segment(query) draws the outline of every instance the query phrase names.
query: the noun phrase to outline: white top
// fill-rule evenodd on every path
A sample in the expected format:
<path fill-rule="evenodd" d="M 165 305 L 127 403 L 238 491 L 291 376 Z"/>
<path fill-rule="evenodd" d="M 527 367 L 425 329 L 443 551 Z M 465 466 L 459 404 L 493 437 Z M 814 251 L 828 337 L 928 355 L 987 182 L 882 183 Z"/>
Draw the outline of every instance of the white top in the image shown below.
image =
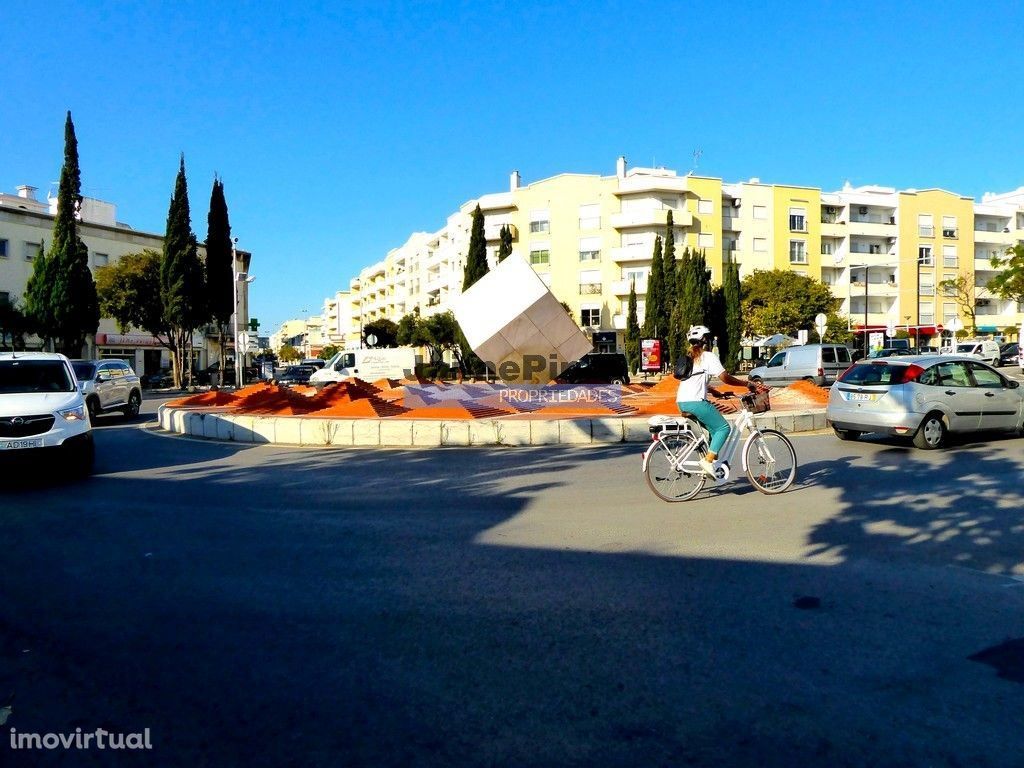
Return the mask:
<path fill-rule="evenodd" d="M 687 402 L 702 401 L 706 399 L 708 382 L 711 377 L 721 375 L 725 370 L 718 357 L 712 352 L 705 350 L 693 363 L 693 368 L 691 376 L 684 380 L 680 381 L 676 398 L 676 402 Z"/>

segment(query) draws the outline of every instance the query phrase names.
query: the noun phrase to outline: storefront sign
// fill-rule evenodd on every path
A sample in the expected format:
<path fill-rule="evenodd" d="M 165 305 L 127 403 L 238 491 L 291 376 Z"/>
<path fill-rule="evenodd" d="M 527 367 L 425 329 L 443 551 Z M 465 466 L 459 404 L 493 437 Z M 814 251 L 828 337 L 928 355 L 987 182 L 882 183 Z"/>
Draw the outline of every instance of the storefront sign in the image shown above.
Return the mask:
<path fill-rule="evenodd" d="M 660 371 L 662 367 L 662 356 L 661 341 L 656 339 L 643 339 L 641 342 L 641 371 Z"/>
<path fill-rule="evenodd" d="M 99 346 L 126 346 L 130 347 L 139 346 L 160 346 L 160 342 L 155 337 L 145 334 L 108 334 L 100 333 L 96 335 L 96 344 Z"/>

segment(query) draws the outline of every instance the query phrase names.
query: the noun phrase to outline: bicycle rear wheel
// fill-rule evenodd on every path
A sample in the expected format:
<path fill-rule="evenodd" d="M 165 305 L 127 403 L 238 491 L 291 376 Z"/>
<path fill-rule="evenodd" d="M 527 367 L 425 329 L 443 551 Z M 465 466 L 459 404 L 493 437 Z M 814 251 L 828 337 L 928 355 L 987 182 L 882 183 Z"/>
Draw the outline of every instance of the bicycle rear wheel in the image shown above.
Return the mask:
<path fill-rule="evenodd" d="M 745 455 L 746 470 L 750 482 L 759 491 L 766 494 L 778 494 L 788 489 L 795 480 L 797 471 L 797 458 L 792 444 L 786 436 L 776 430 L 766 429 L 760 431 L 758 435 L 748 443 Z"/>
<path fill-rule="evenodd" d="M 706 477 L 695 461 L 699 458 L 695 450 L 687 456 L 687 463 L 694 465 L 680 469 L 676 468 L 680 457 L 686 454 L 696 441 L 692 438 L 673 435 L 666 435 L 656 442 L 649 455 L 645 475 L 646 482 L 652 491 L 662 500 L 670 502 L 679 502 L 689 500 L 698 494 L 704 485 Z"/>

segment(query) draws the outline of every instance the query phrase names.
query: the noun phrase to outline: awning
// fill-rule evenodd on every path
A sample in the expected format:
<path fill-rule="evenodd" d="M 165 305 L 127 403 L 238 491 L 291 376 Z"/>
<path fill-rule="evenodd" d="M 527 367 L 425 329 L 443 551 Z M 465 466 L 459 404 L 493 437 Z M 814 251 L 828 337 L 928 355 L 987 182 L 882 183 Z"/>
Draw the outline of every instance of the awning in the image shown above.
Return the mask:
<path fill-rule="evenodd" d="M 981 325 L 976 328 L 977 332 L 986 333 L 994 333 L 998 332 L 997 326 L 993 325 Z"/>
<path fill-rule="evenodd" d="M 938 333 L 943 331 L 943 327 L 940 323 L 939 325 L 923 325 L 919 326 L 911 325 L 909 329 L 911 333 L 930 334 Z M 887 325 L 872 325 L 870 324 L 865 327 L 868 332 L 883 332 L 887 330 Z M 860 333 L 864 332 L 865 328 L 864 324 L 854 324 L 853 329 L 856 333 Z M 907 331 L 908 325 L 894 325 L 896 331 Z"/>

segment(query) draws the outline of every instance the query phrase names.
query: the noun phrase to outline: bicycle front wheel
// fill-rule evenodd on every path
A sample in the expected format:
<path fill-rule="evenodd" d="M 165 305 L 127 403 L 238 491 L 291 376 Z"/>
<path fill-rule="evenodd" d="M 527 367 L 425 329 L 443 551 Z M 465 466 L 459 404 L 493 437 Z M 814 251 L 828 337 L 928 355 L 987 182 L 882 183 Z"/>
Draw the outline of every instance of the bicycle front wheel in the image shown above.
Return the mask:
<path fill-rule="evenodd" d="M 797 462 L 795 450 L 790 440 L 779 431 L 768 429 L 760 431 L 747 445 L 745 456 L 746 471 L 750 482 L 758 491 L 767 494 L 778 494 L 788 489 L 795 480 L 797 471 Z"/>
<path fill-rule="evenodd" d="M 651 490 L 662 500 L 670 502 L 679 502 L 689 500 L 698 494 L 703 487 L 706 479 L 702 470 L 697 463 L 699 456 L 690 448 L 697 442 L 692 438 L 668 434 L 656 442 L 649 455 L 645 475 L 646 481 Z M 681 461 L 685 455 L 686 461 Z"/>

